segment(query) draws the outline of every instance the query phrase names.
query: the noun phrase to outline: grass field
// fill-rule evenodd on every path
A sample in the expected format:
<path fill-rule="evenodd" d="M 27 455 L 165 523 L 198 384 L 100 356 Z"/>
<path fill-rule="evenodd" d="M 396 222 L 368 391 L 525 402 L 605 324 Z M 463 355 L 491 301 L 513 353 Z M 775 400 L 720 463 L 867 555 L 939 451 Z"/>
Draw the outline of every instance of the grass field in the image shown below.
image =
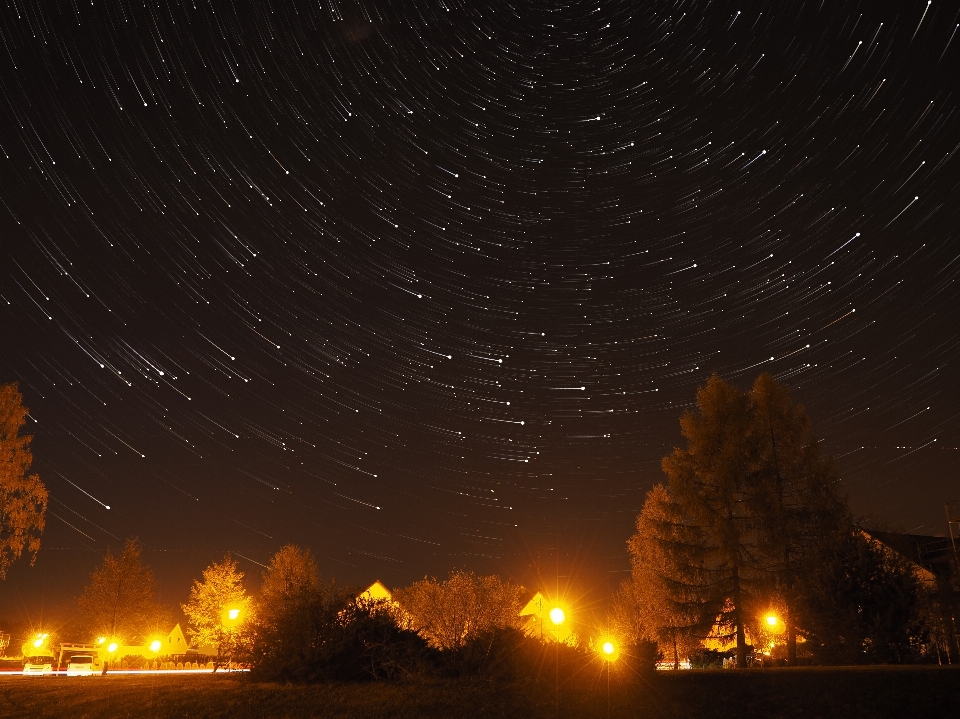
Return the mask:
<path fill-rule="evenodd" d="M 611 676 L 609 699 L 605 674 L 580 679 L 578 688 L 560 686 L 558 714 L 554 688 L 550 683 L 502 684 L 473 681 L 422 681 L 394 684 L 334 684 L 314 686 L 286 686 L 254 683 L 243 675 L 63 677 L 0 677 L 0 716 L 4 719 L 124 719 L 128 717 L 239 719 L 299 719 L 303 717 L 463 719 L 505 717 L 529 719 L 636 718 L 733 719 L 795 717 L 833 719 L 860 717 L 937 719 L 941 717 L 960 717 L 960 668 L 879 667 L 832 669 L 780 669 L 757 671 L 699 671 L 664 674 L 628 681 Z"/>

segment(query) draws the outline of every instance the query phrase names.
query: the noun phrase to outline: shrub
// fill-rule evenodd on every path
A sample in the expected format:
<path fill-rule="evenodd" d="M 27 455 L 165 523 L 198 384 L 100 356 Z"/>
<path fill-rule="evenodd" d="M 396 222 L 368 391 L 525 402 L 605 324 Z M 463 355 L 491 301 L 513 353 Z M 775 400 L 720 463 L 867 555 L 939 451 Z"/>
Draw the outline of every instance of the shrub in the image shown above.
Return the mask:
<path fill-rule="evenodd" d="M 418 634 L 398 626 L 389 608 L 384 604 L 359 602 L 349 593 L 332 585 L 308 591 L 272 609 L 270 623 L 261 623 L 252 653 L 252 670 L 255 677 L 298 683 L 332 680 L 393 680 L 417 674 L 431 673 L 437 664 L 437 655 Z"/>

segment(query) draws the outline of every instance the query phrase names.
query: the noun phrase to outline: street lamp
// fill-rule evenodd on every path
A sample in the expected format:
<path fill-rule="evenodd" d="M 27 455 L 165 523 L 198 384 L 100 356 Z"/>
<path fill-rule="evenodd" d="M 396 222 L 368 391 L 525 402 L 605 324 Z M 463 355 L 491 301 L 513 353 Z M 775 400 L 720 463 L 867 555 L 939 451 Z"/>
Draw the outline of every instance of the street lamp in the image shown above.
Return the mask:
<path fill-rule="evenodd" d="M 601 658 L 606 662 L 607 686 L 607 714 L 609 717 L 610 709 L 610 671 L 611 665 L 618 657 L 617 646 L 610 640 L 605 640 L 600 647 L 601 653 Z"/>
<path fill-rule="evenodd" d="M 565 612 L 559 607 L 555 607 L 549 611 L 550 618 L 556 629 L 556 637 L 555 674 L 555 706 L 557 714 L 559 715 L 559 655 L 560 633 L 560 626 L 565 620 Z"/>
<path fill-rule="evenodd" d="M 243 606 L 239 605 L 229 605 L 224 608 L 221 616 L 222 624 L 225 629 L 230 629 L 234 628 L 242 622 L 244 618 Z"/>
<path fill-rule="evenodd" d="M 766 617 L 766 623 L 772 627 L 776 626 L 779 620 L 776 615 L 771 614 Z"/>
<path fill-rule="evenodd" d="M 111 640 L 109 644 L 107 644 L 106 649 L 108 656 L 106 660 L 104 660 L 101 676 L 106 676 L 107 674 L 110 662 L 114 654 L 117 650 L 119 646 L 115 640 Z M 98 640 L 98 644 L 102 645 L 106 643 L 107 639 L 101 636 Z"/>

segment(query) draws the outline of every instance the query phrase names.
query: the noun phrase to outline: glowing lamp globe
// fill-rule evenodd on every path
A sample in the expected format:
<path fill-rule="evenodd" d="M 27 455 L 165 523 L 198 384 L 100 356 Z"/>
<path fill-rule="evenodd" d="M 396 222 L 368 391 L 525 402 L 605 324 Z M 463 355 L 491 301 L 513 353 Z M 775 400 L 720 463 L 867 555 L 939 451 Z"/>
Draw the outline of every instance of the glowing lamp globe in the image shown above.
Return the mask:
<path fill-rule="evenodd" d="M 118 649 L 118 644 L 115 642 L 111 642 L 108 646 L 107 648 L 108 652 L 113 653 Z"/>
<path fill-rule="evenodd" d="M 554 607 L 549 613 L 550 619 L 555 625 L 559 625 L 563 623 L 565 619 L 565 614 L 563 610 L 558 607 Z"/>
<path fill-rule="evenodd" d="M 610 655 L 614 654 L 615 648 L 612 642 L 606 641 L 602 646 L 602 650 L 605 654 Z"/>
<path fill-rule="evenodd" d="M 778 618 L 774 615 L 768 615 L 766 618 L 767 623 L 771 626 L 775 626 L 778 622 Z"/>
<path fill-rule="evenodd" d="M 162 644 L 160 640 L 154 640 L 150 645 L 150 650 L 155 653 L 159 652 L 160 648 L 161 648 Z"/>
<path fill-rule="evenodd" d="M 235 621 L 239 617 L 240 613 L 240 609 L 233 608 L 228 611 L 228 615 L 229 619 Z"/>

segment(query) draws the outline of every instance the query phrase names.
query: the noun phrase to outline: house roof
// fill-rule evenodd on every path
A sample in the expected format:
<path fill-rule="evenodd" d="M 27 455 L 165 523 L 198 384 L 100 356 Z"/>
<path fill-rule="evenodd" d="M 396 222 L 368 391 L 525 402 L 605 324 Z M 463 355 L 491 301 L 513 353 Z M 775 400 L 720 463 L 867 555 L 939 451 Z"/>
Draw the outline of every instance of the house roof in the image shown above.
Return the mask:
<path fill-rule="evenodd" d="M 377 600 L 384 600 L 388 601 L 392 600 L 392 593 L 383 583 L 378 580 L 376 581 L 359 594 L 357 598 L 376 601 Z"/>
<path fill-rule="evenodd" d="M 913 565 L 916 576 L 925 583 L 934 583 L 938 573 L 935 568 L 940 567 L 950 573 L 950 563 L 944 564 L 938 561 L 931 562 L 931 550 L 936 551 L 939 556 L 937 540 L 945 540 L 943 538 L 887 532 L 869 532 L 865 530 L 861 530 L 867 538 L 880 545 L 887 551 L 901 556 Z M 925 560 L 923 547 L 927 547 L 926 559 Z M 934 540 L 919 542 L 916 540 Z M 950 547 L 948 539 L 946 547 Z"/>

